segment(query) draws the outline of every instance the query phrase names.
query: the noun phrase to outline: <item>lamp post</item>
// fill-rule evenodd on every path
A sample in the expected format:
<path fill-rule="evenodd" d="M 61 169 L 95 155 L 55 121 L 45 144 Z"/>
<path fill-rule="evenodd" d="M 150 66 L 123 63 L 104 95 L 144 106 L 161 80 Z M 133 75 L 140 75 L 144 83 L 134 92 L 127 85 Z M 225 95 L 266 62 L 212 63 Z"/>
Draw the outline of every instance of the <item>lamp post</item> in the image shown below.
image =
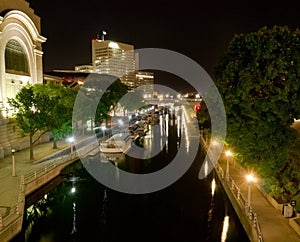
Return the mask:
<path fill-rule="evenodd" d="M 251 173 L 249 173 L 246 177 L 246 179 L 248 183 L 248 196 L 247 203 L 247 207 L 250 208 L 251 204 L 251 186 L 253 181 L 254 183 L 255 179 L 255 178 L 253 174 Z"/>
<path fill-rule="evenodd" d="M 12 154 L 12 176 L 15 177 L 16 175 L 15 159 L 15 154 L 14 156 L 15 150 L 16 149 L 13 149 L 11 150 Z"/>
<path fill-rule="evenodd" d="M 70 144 L 70 155 L 72 158 L 73 152 L 73 146 L 74 140 L 74 136 L 72 136 L 67 139 L 67 140 Z"/>
<path fill-rule="evenodd" d="M 230 158 L 232 154 L 231 151 L 230 152 L 229 150 L 225 152 L 226 158 L 226 180 L 229 181 L 229 156 Z"/>
<path fill-rule="evenodd" d="M 102 125 L 101 130 L 102 128 L 103 138 L 105 138 L 105 132 L 106 128 L 107 127 L 103 126 Z"/>

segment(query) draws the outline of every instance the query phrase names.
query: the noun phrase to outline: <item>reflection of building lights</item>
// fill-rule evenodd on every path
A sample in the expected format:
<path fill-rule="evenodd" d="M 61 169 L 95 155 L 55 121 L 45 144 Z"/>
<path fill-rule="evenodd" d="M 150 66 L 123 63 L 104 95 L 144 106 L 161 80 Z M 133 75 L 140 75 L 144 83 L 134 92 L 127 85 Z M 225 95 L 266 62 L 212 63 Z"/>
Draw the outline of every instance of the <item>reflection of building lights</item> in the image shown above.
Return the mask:
<path fill-rule="evenodd" d="M 76 188 L 74 187 L 71 188 L 71 193 L 75 193 L 76 192 Z"/>
<path fill-rule="evenodd" d="M 209 162 L 205 161 L 204 169 L 205 177 L 208 175 L 208 163 Z"/>

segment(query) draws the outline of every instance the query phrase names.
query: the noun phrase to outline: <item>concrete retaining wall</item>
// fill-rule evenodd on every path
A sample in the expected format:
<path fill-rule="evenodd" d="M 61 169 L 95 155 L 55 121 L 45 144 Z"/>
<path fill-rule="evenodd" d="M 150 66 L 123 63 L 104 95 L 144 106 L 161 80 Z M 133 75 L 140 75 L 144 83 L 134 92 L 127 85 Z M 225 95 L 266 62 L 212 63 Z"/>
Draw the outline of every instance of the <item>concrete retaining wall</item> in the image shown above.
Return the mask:
<path fill-rule="evenodd" d="M 7 155 L 11 154 L 11 149 L 15 149 L 17 151 L 24 149 L 29 148 L 29 136 L 27 136 L 23 137 L 22 132 L 22 130 L 21 130 L 13 119 L 0 119 L 0 159 L 4 158 Z M 51 137 L 50 133 L 47 133 L 41 137 L 37 143 L 38 144 L 42 143 L 49 142 Z M 38 134 L 34 136 L 35 139 L 38 135 Z"/>

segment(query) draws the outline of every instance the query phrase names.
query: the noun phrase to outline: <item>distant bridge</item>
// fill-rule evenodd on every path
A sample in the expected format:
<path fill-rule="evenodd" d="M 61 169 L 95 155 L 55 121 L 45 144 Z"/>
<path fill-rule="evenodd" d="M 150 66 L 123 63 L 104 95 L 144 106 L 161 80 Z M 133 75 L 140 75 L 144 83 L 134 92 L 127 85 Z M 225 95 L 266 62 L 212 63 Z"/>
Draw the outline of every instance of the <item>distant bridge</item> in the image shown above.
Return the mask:
<path fill-rule="evenodd" d="M 202 98 L 146 98 L 143 100 L 145 100 L 147 104 L 159 105 L 160 106 L 176 105 L 180 105 L 184 103 L 189 103 L 193 109 L 196 106 L 200 105 L 202 101 Z"/>

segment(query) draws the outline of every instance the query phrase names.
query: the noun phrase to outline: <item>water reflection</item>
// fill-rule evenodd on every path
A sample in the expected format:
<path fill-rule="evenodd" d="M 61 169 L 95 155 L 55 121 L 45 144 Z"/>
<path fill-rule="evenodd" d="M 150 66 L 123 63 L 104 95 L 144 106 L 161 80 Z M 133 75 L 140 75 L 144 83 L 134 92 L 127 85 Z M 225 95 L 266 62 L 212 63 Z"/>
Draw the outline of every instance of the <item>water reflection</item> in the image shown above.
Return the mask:
<path fill-rule="evenodd" d="M 224 218 L 222 231 L 221 238 L 221 242 L 225 242 L 227 238 L 227 235 L 229 227 L 229 216 L 225 216 Z"/>
<path fill-rule="evenodd" d="M 73 202 L 73 225 L 72 229 L 71 234 L 72 235 L 77 232 L 76 225 L 76 204 L 77 203 Z"/>
<path fill-rule="evenodd" d="M 207 175 L 206 179 L 199 180 L 197 175 L 204 159 L 200 151 L 192 166 L 175 184 L 158 192 L 142 195 L 135 195 L 120 193 L 107 188 L 95 180 L 84 168 L 80 160 L 69 167 L 70 171 L 65 174 L 63 182 L 28 208 L 27 216 L 23 224 L 23 234 L 18 242 L 22 241 L 31 242 L 49 241 L 54 242 L 67 241 L 124 241 L 129 240 L 133 242 L 137 241 L 150 242 L 205 241 L 209 242 L 220 241 L 240 241 L 247 242 L 248 240 L 243 229 L 230 206 L 213 173 Z M 178 143 L 177 134 L 178 129 L 176 125 L 169 128 L 169 136 L 162 152 L 151 159 L 136 159 L 126 156 L 114 157 L 105 156 L 101 158 L 102 170 L 109 162 L 115 166 L 115 171 L 113 175 L 118 181 L 120 169 L 138 173 L 148 173 L 165 167 L 176 154 L 179 145 L 188 145 L 185 139 L 182 144 Z M 141 145 L 148 145 L 152 141 L 145 136 Z"/>
<path fill-rule="evenodd" d="M 213 178 L 211 185 L 211 191 L 212 197 L 214 197 L 215 189 L 216 189 L 216 185 L 215 178 Z"/>

